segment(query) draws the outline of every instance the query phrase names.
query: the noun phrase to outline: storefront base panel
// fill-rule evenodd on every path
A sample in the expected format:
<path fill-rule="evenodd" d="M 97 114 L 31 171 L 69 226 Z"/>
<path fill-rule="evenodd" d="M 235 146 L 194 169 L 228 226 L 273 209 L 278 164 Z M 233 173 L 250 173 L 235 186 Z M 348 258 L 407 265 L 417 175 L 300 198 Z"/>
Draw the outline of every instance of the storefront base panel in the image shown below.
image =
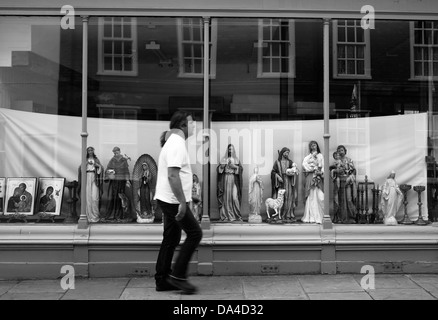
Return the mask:
<path fill-rule="evenodd" d="M 16 280 L 39 279 L 57 279 L 62 277 L 65 273 L 61 275 L 61 268 L 65 265 L 73 265 L 72 262 L 46 263 L 45 262 L 33 263 L 35 262 L 23 263 L 5 262 L 0 264 L 0 280 Z"/>
<path fill-rule="evenodd" d="M 363 273 L 362 266 L 372 266 L 375 273 L 438 273 L 438 223 L 425 226 L 343 225 L 334 225 L 332 229 L 324 229 L 319 225 L 216 224 L 212 223 L 209 229 L 203 231 L 204 236 L 200 245 L 192 258 L 189 269 L 190 275 L 265 275 Z M 152 277 L 155 273 L 155 264 L 162 238 L 162 224 L 144 225 L 108 225 L 94 224 L 85 229 L 79 229 L 74 225 L 65 226 L 53 225 L 26 225 L 19 223 L 0 225 L 0 279 L 58 279 L 66 274 L 60 271 L 63 266 L 68 265 L 73 266 L 76 277 Z"/>
<path fill-rule="evenodd" d="M 296 261 L 292 262 L 288 261 L 219 261 L 214 263 L 214 275 L 271 275 L 304 274 L 321 274 L 321 261 Z"/>
<path fill-rule="evenodd" d="M 115 263 L 101 262 L 94 262 L 89 264 L 89 278 L 116 277 L 145 277 L 149 276 L 153 277 L 155 273 L 155 260 L 153 261 L 145 262 L 141 263 L 137 262 L 127 262 L 121 263 L 113 262 Z M 198 265 L 197 262 L 192 260 L 189 266 L 189 275 L 199 275 L 196 271 Z"/>
<path fill-rule="evenodd" d="M 337 264 L 337 273 L 341 274 L 342 273 L 349 274 L 353 273 L 357 273 L 361 271 L 364 266 L 372 266 L 375 273 L 396 274 L 438 274 L 438 262 L 420 261 L 412 261 L 392 262 L 370 261 L 338 261 Z M 364 271 L 361 273 L 368 273 L 367 269 L 363 269 Z"/>

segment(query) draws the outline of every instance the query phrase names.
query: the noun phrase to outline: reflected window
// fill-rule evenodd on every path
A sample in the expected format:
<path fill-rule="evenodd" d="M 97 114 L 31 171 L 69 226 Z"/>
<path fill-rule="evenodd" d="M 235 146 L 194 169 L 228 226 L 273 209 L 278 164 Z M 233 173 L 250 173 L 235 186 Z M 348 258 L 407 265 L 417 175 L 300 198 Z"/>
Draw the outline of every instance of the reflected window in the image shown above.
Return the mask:
<path fill-rule="evenodd" d="M 107 75 L 114 75 L 137 76 L 137 43 L 136 22 L 136 18 L 124 17 L 107 17 L 103 18 L 99 18 L 98 59 L 98 74 Z"/>
<path fill-rule="evenodd" d="M 258 77 L 271 77 L 276 78 L 281 76 L 290 78 L 295 77 L 295 43 L 294 20 L 269 19 L 259 19 L 259 40 L 257 44 L 258 48 Z"/>
<path fill-rule="evenodd" d="M 360 20 L 333 20 L 333 78 L 364 78 L 369 79 L 371 78 L 370 65 L 370 42 L 369 29 L 362 29 Z"/>
<path fill-rule="evenodd" d="M 178 18 L 178 35 L 179 67 L 179 77 L 203 78 L 204 69 L 204 30 L 203 19 L 197 18 Z M 216 59 L 217 37 L 217 19 L 211 19 L 210 36 L 210 41 L 209 45 L 210 49 L 210 77 L 214 78 L 216 74 Z"/>
<path fill-rule="evenodd" d="M 410 21 L 411 41 L 411 78 L 424 80 L 430 75 L 434 76 L 438 75 L 438 22 L 428 21 Z"/>

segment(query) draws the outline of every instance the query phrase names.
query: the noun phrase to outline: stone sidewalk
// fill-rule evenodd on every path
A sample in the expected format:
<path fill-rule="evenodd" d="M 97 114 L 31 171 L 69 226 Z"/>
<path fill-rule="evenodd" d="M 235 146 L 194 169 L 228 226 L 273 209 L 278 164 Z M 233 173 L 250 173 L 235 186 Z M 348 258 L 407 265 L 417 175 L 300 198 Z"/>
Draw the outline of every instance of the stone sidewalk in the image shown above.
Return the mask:
<path fill-rule="evenodd" d="M 156 292 L 153 277 L 133 278 L 111 278 L 75 279 L 75 289 L 62 290 L 61 279 L 55 280 L 42 280 L 0 281 L 0 300 L 199 300 L 344 300 L 438 300 L 438 274 L 375 274 L 375 289 L 364 289 L 360 285 L 364 274 L 344 274 L 342 275 L 305 275 L 251 276 L 195 276 L 190 278 L 191 282 L 199 288 L 199 293 L 194 295 L 184 295 L 177 291 L 165 292 Z"/>

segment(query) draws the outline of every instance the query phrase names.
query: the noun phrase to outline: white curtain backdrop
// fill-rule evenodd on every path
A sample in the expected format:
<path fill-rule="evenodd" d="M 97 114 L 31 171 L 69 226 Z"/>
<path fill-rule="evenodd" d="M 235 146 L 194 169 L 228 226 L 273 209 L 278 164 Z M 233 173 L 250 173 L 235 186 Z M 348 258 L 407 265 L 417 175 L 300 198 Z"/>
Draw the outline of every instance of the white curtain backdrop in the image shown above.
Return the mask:
<path fill-rule="evenodd" d="M 353 159 L 358 171 L 358 181 L 363 181 L 366 174 L 369 180 L 381 186 L 392 169 L 396 172 L 396 180 L 398 184 L 427 185 L 425 157 L 427 153 L 427 113 L 416 114 L 382 117 L 330 120 L 330 164 L 337 145 L 342 144 L 347 148 L 347 156 Z M 0 177 L 64 177 L 68 180 L 76 180 L 78 167 L 81 161 L 81 118 L 33 113 L 0 108 Z M 248 197 L 248 182 L 256 164 L 264 184 L 264 199 L 271 196 L 270 172 L 280 150 L 284 147 L 291 148 L 290 157 L 298 166 L 301 171 L 301 162 L 308 152 L 308 142 L 315 139 L 324 153 L 323 128 L 323 120 L 308 121 L 240 122 L 213 122 L 210 136 L 211 172 L 211 189 L 210 193 L 211 217 L 218 218 L 216 194 L 216 169 L 219 159 L 223 157 L 228 143 L 234 143 L 239 158 L 243 164 L 243 188 L 242 213 L 244 217 L 249 214 Z M 160 150 L 159 139 L 161 132 L 168 129 L 168 121 L 144 121 L 89 118 L 88 123 L 88 145 L 95 147 L 97 155 L 105 167 L 113 154 L 111 150 L 115 146 L 119 146 L 122 153 L 131 157 L 130 167 L 131 173 L 136 160 L 143 154 L 150 154 L 157 162 Z M 197 129 L 197 134 L 189 140 L 189 149 L 194 171 L 202 180 L 202 131 Z M 412 190 L 408 194 L 408 213 L 412 220 L 418 217 L 417 193 Z M 299 179 L 299 205 L 296 216 L 300 218 L 303 212 L 302 180 Z M 422 195 L 422 214 L 427 215 L 426 190 Z M 403 206 L 397 216 L 400 220 L 404 215 Z M 197 127 L 202 129 L 202 123 L 198 122 Z"/>

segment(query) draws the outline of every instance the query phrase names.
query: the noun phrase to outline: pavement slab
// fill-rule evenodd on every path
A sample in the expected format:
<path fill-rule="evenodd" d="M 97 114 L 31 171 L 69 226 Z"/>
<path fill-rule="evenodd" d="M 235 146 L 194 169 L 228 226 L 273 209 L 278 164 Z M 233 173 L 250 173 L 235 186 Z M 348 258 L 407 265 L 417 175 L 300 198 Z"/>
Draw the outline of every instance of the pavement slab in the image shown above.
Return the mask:
<path fill-rule="evenodd" d="M 128 282 L 127 288 L 154 288 L 155 290 L 155 279 L 152 277 L 145 277 L 141 278 L 134 278 L 130 279 L 129 284 Z"/>
<path fill-rule="evenodd" d="M 368 292 L 374 300 L 435 300 L 437 299 L 425 291 L 421 289 L 377 289 L 375 290 L 369 290 Z"/>
<path fill-rule="evenodd" d="M 147 288 L 136 287 L 132 288 L 126 288 L 122 293 L 119 300 L 180 300 L 181 294 L 177 291 L 167 291 L 159 292 L 155 291 L 155 287 L 153 288 Z"/>
<path fill-rule="evenodd" d="M 224 300 L 229 301 L 234 301 L 245 300 L 244 294 L 243 293 L 239 294 L 238 293 L 226 294 L 202 294 L 202 291 L 200 296 L 200 294 L 189 295 L 183 294 L 180 295 L 180 299 L 183 300 L 194 300 L 209 301 L 207 300 L 216 301 L 220 301 Z"/>
<path fill-rule="evenodd" d="M 298 278 L 305 292 L 309 294 L 312 293 L 320 293 L 331 292 L 335 293 L 340 292 L 364 292 L 359 283 L 354 279 L 353 275 L 332 275 L 328 276 L 322 275 L 299 275 Z"/>
<path fill-rule="evenodd" d="M 371 296 L 368 293 L 364 292 L 358 292 L 336 293 L 332 293 L 329 292 L 325 293 L 313 293 L 309 294 L 310 301 L 311 300 L 373 300 Z"/>
<path fill-rule="evenodd" d="M 410 279 L 425 290 L 431 294 L 436 298 L 438 298 L 438 275 L 434 274 L 416 274 L 414 275 L 407 275 Z"/>
<path fill-rule="evenodd" d="M 197 276 L 195 277 L 190 277 L 189 280 L 194 286 L 198 287 L 200 293 L 208 295 L 213 294 L 223 295 L 228 294 L 242 294 L 243 290 L 242 277 L 234 276 L 226 276 L 208 277 Z"/>
<path fill-rule="evenodd" d="M 308 299 L 297 276 L 253 276 L 243 278 L 243 283 L 246 299 L 262 300 L 306 300 Z"/>
<path fill-rule="evenodd" d="M 425 289 L 429 291 L 438 291 L 438 275 L 434 274 L 412 274 L 407 276 L 417 284 Z"/>
<path fill-rule="evenodd" d="M 0 295 L 0 300 L 60 300 L 64 294 L 64 293 L 47 292 L 43 292 L 38 294 L 36 293 L 7 293 L 1 296 Z"/>
<path fill-rule="evenodd" d="M 20 282 L 16 281 L 0 281 L 0 296 L 7 292 Z"/>
<path fill-rule="evenodd" d="M 75 289 L 69 289 L 67 293 L 62 297 L 62 300 L 110 300 L 119 299 L 123 291 L 128 283 L 130 279 L 128 278 L 103 278 L 99 279 L 77 279 L 75 282 Z"/>
<path fill-rule="evenodd" d="M 57 280 L 25 280 L 20 282 L 13 287 L 7 292 L 13 294 L 17 293 L 20 294 L 25 293 L 29 294 L 34 293 L 38 294 L 43 293 L 65 293 L 65 290 L 61 286 L 61 279 Z"/>
<path fill-rule="evenodd" d="M 374 281 L 375 289 L 417 289 L 420 287 L 408 277 L 404 275 L 382 274 L 374 274 Z M 354 277 L 359 284 L 361 283 L 361 279 L 365 276 L 363 275 L 354 275 Z"/>

